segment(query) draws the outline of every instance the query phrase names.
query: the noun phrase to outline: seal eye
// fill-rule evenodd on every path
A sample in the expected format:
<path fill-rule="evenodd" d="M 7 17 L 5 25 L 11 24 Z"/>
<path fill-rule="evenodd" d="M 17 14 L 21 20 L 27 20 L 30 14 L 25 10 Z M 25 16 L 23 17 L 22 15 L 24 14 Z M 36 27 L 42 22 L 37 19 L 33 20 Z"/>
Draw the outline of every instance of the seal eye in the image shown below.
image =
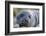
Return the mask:
<path fill-rule="evenodd" d="M 25 14 L 20 14 L 20 17 L 23 17 L 24 15 Z"/>
<path fill-rule="evenodd" d="M 25 15 L 23 14 L 21 14 L 17 16 L 17 18 L 18 20 Z"/>
<path fill-rule="evenodd" d="M 30 14 L 28 17 L 31 18 Z"/>

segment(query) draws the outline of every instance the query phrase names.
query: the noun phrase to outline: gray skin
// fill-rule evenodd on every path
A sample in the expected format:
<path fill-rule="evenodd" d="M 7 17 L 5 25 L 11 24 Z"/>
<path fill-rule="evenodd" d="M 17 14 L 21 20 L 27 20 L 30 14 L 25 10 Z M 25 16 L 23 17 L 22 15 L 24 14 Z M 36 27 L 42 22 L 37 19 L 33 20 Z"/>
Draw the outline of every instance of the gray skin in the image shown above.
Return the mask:
<path fill-rule="evenodd" d="M 23 12 L 17 15 L 16 16 L 16 23 L 19 24 L 19 27 L 36 27 L 39 23 L 39 13 L 37 12 L 32 12 L 30 15 L 30 13 L 26 11 L 21 11 Z"/>
<path fill-rule="evenodd" d="M 22 26 L 27 27 L 28 27 L 29 20 L 31 19 L 30 15 L 31 16 L 28 12 L 22 12 L 21 14 L 16 17 L 17 21 L 16 23 L 20 25 L 20 27 L 24 27 Z"/>

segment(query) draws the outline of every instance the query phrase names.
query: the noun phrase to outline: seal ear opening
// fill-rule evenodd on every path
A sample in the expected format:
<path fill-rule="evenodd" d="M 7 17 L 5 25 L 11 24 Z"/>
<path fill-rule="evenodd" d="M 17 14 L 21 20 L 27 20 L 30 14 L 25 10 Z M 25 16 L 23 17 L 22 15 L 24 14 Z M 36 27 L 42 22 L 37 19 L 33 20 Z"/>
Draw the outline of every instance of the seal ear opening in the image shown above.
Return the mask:
<path fill-rule="evenodd" d="M 30 14 L 28 17 L 31 19 L 31 18 Z"/>

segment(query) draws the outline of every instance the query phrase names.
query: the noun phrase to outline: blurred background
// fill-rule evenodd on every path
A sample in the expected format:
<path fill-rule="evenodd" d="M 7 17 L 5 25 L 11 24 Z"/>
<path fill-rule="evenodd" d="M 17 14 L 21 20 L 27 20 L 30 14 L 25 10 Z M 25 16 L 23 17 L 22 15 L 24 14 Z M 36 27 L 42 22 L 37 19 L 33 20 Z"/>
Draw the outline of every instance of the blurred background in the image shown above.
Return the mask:
<path fill-rule="evenodd" d="M 16 16 L 16 14 L 23 10 L 29 10 L 38 12 L 39 10 L 40 9 L 30 8 L 13 8 L 13 16 Z"/>

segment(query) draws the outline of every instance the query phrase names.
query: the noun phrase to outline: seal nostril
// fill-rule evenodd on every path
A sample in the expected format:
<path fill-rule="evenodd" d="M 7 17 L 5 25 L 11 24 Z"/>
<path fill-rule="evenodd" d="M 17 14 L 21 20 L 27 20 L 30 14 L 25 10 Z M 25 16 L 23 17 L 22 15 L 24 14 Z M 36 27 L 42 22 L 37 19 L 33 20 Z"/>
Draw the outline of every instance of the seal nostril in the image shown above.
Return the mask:
<path fill-rule="evenodd" d="M 25 18 L 25 22 L 28 23 L 28 22 Z"/>

